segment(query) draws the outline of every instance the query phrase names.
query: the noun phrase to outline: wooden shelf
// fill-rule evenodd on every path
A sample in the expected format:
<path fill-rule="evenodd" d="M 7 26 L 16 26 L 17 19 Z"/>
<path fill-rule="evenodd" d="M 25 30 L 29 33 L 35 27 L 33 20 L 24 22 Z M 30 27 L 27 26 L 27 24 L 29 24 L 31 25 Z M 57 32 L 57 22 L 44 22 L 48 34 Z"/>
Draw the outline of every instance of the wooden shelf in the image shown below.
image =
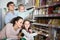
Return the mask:
<path fill-rule="evenodd" d="M 49 33 L 49 31 L 47 30 L 42 29 L 38 28 L 35 29 L 38 30 L 45 32 L 45 33 Z"/>
<path fill-rule="evenodd" d="M 37 25 L 49 27 L 48 26 L 47 24 L 36 23 L 32 23 L 32 25 Z"/>
<path fill-rule="evenodd" d="M 44 19 L 60 19 L 60 14 L 51 14 L 47 15 L 36 15 L 35 18 Z"/>
<path fill-rule="evenodd" d="M 45 5 L 38 7 L 41 8 L 46 8 L 56 6 L 60 5 L 60 3 L 55 3 L 50 5 Z"/>
<path fill-rule="evenodd" d="M 38 25 L 36 26 L 41 25 L 38 27 L 42 26 L 45 27 L 49 27 L 53 28 L 60 29 L 60 26 L 56 25 L 47 24 L 35 23 L 31 23 L 34 25 Z"/>
<path fill-rule="evenodd" d="M 47 37 L 48 35 L 49 37 L 49 31 L 47 30 L 42 29 L 38 28 L 35 28 L 36 33 L 38 30 L 44 32 L 40 35 L 43 35 Z"/>
<path fill-rule="evenodd" d="M 56 40 L 57 39 L 56 33 L 57 34 L 57 30 L 59 30 L 60 31 L 60 26 L 57 25 L 58 23 L 54 25 L 52 25 L 53 23 L 50 24 L 47 24 L 49 22 L 50 19 L 54 20 L 54 19 L 58 19 L 59 20 L 60 19 L 60 12 L 57 11 L 60 10 L 60 0 L 41 0 L 40 6 L 36 8 L 38 10 L 38 15 L 34 16 L 34 19 L 37 20 L 38 23 L 32 23 L 32 25 L 36 26 L 37 29 L 38 31 L 38 29 L 42 31 L 49 32 L 49 36 L 51 37 L 51 40 Z M 41 8 L 42 11 L 40 12 L 40 15 L 39 12 Z M 41 12 L 42 14 L 47 14 L 47 15 L 41 15 Z M 44 23 L 46 23 L 46 24 L 42 24 L 44 22 Z M 45 19 L 47 22 L 45 22 Z M 52 36 L 52 33 L 53 33 L 53 36 Z M 57 10 L 56 12 L 55 10 Z M 47 29 L 46 31 L 45 29 Z M 56 14 L 56 13 L 58 13 Z M 46 28 L 44 29 L 44 28 Z M 58 14 L 59 13 L 59 14 Z M 41 21 L 42 20 L 42 21 Z M 44 20 L 44 21 L 43 20 Z M 43 21 L 43 22 L 42 21 Z M 43 29 L 42 29 L 43 28 Z"/>
<path fill-rule="evenodd" d="M 41 35 L 47 36 L 45 35 L 49 34 L 49 31 L 42 29 L 38 30 L 43 32 Z M 37 30 L 34 31 L 39 32 Z M 45 33 L 44 34 L 44 32 L 45 32 Z"/>
<path fill-rule="evenodd" d="M 37 20 L 32 19 L 28 21 L 32 22 L 35 22 Z"/>

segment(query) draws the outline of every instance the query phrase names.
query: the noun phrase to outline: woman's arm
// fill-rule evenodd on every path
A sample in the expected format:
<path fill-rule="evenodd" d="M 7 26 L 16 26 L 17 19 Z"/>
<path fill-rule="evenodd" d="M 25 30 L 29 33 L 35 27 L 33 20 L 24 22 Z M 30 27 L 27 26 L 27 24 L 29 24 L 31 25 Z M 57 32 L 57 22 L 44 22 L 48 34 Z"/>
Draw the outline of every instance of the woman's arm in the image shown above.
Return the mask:
<path fill-rule="evenodd" d="M 29 14 L 33 12 L 31 11 L 35 10 L 33 8 L 29 10 L 25 10 L 27 11 L 23 13 Z"/>
<path fill-rule="evenodd" d="M 27 31 L 23 29 L 22 32 L 23 34 L 24 32 L 24 35 L 28 37 L 35 36 L 38 34 L 36 33 L 31 33 L 31 34 L 27 32 Z"/>

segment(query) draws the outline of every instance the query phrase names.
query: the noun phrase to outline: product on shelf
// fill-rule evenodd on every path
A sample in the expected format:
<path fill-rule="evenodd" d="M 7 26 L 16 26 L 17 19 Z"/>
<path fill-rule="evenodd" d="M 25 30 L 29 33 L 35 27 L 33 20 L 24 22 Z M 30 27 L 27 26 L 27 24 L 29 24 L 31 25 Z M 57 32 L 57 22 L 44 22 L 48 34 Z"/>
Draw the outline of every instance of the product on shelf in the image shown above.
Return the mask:
<path fill-rule="evenodd" d="M 40 6 L 39 2 L 40 4 L 40 0 L 35 0 L 35 6 L 38 8 Z"/>
<path fill-rule="evenodd" d="M 46 5 L 46 0 L 41 0 L 41 6 L 44 5 Z"/>
<path fill-rule="evenodd" d="M 49 7 L 48 10 L 48 14 L 53 14 L 54 7 Z"/>
<path fill-rule="evenodd" d="M 56 25 L 56 26 L 60 26 L 60 19 L 51 19 L 49 22 L 49 24 Z"/>
<path fill-rule="evenodd" d="M 46 3 L 46 5 L 51 5 L 52 4 L 52 0 L 47 0 Z"/>

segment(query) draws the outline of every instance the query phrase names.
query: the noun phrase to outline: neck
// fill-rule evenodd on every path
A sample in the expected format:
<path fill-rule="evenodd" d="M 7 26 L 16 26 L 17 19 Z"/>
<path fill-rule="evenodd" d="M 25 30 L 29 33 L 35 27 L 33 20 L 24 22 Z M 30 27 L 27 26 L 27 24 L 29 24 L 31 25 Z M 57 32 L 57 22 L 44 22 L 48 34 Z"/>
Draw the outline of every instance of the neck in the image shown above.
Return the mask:
<path fill-rule="evenodd" d="M 10 12 L 14 13 L 14 11 L 12 10 L 7 10 Z"/>
<path fill-rule="evenodd" d="M 14 30 L 16 30 L 17 32 L 18 26 L 16 25 L 14 25 Z"/>

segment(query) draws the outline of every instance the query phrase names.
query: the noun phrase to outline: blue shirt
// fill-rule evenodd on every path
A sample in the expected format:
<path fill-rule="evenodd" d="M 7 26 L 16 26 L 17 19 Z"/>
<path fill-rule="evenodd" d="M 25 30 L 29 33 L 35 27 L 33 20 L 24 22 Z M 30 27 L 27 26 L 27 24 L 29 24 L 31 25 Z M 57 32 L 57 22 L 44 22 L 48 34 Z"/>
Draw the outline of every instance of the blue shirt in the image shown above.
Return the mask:
<path fill-rule="evenodd" d="M 9 23 L 14 17 L 17 17 L 17 15 L 15 11 L 13 12 L 15 13 L 9 12 L 5 15 L 5 24 Z"/>
<path fill-rule="evenodd" d="M 19 16 L 23 18 L 24 19 L 28 18 L 26 17 L 29 16 L 29 14 L 34 10 L 32 9 L 28 10 L 25 10 L 27 11 L 21 12 L 17 11 L 17 16 Z"/>

